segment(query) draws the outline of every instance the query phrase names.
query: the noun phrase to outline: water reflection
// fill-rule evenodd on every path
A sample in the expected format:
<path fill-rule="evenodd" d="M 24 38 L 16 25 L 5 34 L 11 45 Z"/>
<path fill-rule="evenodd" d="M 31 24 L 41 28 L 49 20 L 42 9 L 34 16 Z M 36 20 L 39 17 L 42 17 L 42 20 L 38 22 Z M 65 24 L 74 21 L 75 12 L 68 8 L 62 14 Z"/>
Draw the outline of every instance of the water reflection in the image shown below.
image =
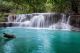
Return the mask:
<path fill-rule="evenodd" d="M 7 43 L 7 42 L 11 40 L 12 39 L 5 39 L 1 37 L 0 38 L 0 53 L 6 53 L 4 51 L 4 47 Z"/>

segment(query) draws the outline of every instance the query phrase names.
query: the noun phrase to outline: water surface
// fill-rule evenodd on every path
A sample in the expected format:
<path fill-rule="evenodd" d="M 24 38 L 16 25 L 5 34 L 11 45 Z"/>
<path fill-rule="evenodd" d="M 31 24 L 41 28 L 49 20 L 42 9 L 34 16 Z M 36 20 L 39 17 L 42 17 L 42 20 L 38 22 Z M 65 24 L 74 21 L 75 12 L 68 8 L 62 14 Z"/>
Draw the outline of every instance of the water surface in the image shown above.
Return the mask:
<path fill-rule="evenodd" d="M 34 29 L 22 28 L 18 28 L 14 27 L 16 28 L 6 28 L 0 29 L 0 37 L 1 35 L 0 40 L 0 53 L 80 53 L 80 32 L 69 31 L 61 30 L 62 31 L 58 30 L 54 30 L 40 29 Z M 4 32 L 6 33 L 13 34 L 17 37 L 16 38 L 11 40 L 2 38 L 2 36 Z"/>

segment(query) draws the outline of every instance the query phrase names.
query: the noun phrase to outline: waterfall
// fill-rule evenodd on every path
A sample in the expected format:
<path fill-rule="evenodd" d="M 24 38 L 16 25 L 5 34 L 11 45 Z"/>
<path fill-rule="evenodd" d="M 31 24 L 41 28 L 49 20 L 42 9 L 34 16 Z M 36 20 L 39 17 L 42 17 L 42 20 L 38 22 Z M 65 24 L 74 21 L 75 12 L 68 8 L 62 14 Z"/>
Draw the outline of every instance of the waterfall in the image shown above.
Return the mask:
<path fill-rule="evenodd" d="M 68 25 L 70 22 L 70 17 L 72 16 L 69 16 L 67 22 Z"/>
<path fill-rule="evenodd" d="M 70 30 L 70 28 L 71 28 L 69 24 L 70 16 L 69 16 L 67 21 L 66 16 L 67 15 L 63 15 L 61 25 L 62 29 L 65 29 Z"/>
<path fill-rule="evenodd" d="M 12 22 L 13 23 L 14 21 L 14 24 L 15 22 L 14 27 L 17 22 L 19 24 L 15 27 L 19 26 L 20 27 L 31 27 L 44 28 L 51 28 L 55 30 L 56 29 L 65 29 L 70 30 L 70 26 L 69 23 L 70 15 L 68 19 L 67 19 L 65 14 L 61 13 L 62 14 L 56 13 L 34 13 L 30 14 L 22 14 L 16 15 L 16 17 L 14 20 L 13 16 L 9 16 L 8 18 L 8 22 Z"/>
<path fill-rule="evenodd" d="M 51 25 L 50 28 L 53 28 L 54 30 L 58 29 L 65 30 L 71 30 L 71 25 L 70 27 L 69 22 L 70 16 L 67 21 L 66 16 L 65 14 L 61 14 L 62 16 L 60 20 L 56 23 Z"/>
<path fill-rule="evenodd" d="M 34 16 L 31 20 L 31 26 L 36 27 L 44 27 L 44 24 L 45 20 L 43 15 L 37 15 L 39 16 Z"/>

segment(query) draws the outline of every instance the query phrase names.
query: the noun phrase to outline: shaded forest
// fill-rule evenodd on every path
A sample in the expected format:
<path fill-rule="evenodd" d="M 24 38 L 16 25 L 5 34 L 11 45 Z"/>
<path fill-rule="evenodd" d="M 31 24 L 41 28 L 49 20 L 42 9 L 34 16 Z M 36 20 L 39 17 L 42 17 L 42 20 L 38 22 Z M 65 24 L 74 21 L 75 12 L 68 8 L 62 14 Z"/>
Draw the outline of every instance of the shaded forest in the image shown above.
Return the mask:
<path fill-rule="evenodd" d="M 39 13 L 52 12 L 65 13 L 69 13 L 73 11 L 73 12 L 78 13 L 78 7 L 77 9 L 78 3 L 76 3 L 76 0 L 0 0 L 0 21 L 4 21 L 4 18 L 3 20 L 5 13 L 9 13 L 20 14 L 33 13 Z"/>

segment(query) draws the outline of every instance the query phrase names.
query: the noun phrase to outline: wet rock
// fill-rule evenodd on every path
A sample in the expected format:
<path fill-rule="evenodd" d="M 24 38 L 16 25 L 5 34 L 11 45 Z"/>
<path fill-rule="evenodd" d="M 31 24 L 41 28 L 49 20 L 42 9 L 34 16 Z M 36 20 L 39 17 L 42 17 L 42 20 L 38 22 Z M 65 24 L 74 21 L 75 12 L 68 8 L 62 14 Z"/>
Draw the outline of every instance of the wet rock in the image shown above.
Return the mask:
<path fill-rule="evenodd" d="M 15 35 L 11 34 L 3 33 L 5 35 L 3 37 L 10 39 L 16 38 Z"/>
<path fill-rule="evenodd" d="M 0 27 L 11 27 L 12 25 L 12 23 L 8 23 L 4 22 L 5 23 L 0 23 Z"/>
<path fill-rule="evenodd" d="M 70 21 L 70 25 L 77 28 L 80 28 L 80 15 L 71 15 Z"/>
<path fill-rule="evenodd" d="M 71 31 L 77 31 L 78 32 L 79 31 L 80 33 L 80 28 L 79 28 L 72 26 Z"/>
<path fill-rule="evenodd" d="M 0 27 L 6 27 L 6 23 L 0 23 Z"/>

